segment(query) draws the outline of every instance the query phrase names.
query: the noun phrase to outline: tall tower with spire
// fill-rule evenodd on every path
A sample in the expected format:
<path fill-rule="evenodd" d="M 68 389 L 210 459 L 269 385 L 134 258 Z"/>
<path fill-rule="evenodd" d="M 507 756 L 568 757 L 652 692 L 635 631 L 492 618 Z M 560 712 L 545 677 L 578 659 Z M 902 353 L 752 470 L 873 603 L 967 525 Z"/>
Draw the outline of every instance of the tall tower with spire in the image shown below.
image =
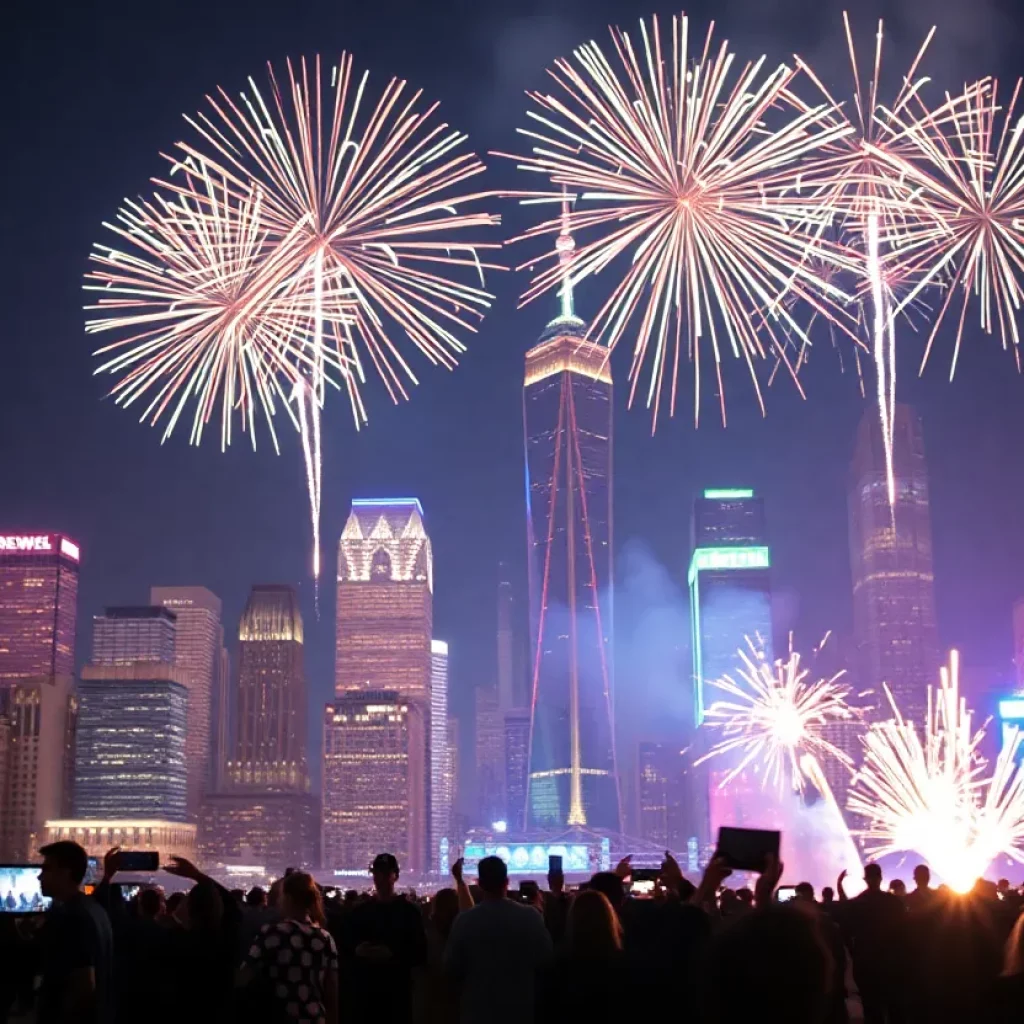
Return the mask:
<path fill-rule="evenodd" d="M 559 315 L 548 324 L 537 344 L 526 353 L 523 391 L 530 605 L 530 745 L 526 821 L 530 830 L 563 830 L 575 827 L 620 831 L 621 817 L 614 744 L 612 660 L 612 379 L 607 349 L 586 339 L 587 326 L 574 309 L 572 275 L 574 247 L 568 199 L 563 197 L 562 230 L 556 243 L 563 275 Z"/>

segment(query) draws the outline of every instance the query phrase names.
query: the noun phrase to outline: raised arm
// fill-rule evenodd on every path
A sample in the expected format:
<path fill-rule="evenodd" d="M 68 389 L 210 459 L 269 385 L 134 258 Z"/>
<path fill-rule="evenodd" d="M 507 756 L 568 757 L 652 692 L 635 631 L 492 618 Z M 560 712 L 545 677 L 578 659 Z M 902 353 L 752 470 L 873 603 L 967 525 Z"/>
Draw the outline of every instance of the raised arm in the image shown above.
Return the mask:
<path fill-rule="evenodd" d="M 847 876 L 847 872 L 844 868 L 839 875 L 837 880 L 836 889 L 839 901 L 842 902 L 846 902 L 848 898 L 844 889 L 843 882 Z"/>
<path fill-rule="evenodd" d="M 460 857 L 451 865 L 451 874 L 456 884 L 456 888 L 458 899 L 458 906 L 460 911 L 471 909 L 474 905 L 474 900 L 471 892 L 463 877 L 464 861 L 464 857 Z"/>

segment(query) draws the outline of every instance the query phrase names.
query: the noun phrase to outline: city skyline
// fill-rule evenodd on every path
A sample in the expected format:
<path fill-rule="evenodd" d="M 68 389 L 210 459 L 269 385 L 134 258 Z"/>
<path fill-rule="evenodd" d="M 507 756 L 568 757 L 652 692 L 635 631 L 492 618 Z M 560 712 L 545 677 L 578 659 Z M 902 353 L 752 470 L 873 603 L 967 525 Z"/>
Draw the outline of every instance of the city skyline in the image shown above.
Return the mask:
<path fill-rule="evenodd" d="M 418 27 L 407 39 L 381 36 L 374 18 L 315 4 L 286 18 L 236 17 L 237 5 L 208 34 L 191 31 L 187 14 L 155 36 L 126 4 L 111 9 L 123 37 L 83 9 L 70 12 L 49 87 L 31 94 L 14 121 L 26 134 L 42 123 L 55 128 L 37 143 L 40 158 L 5 167 L 9 210 L 6 265 L 11 301 L 3 351 L 18 364 L 0 381 L 0 447 L 19 472 L 5 483 L 0 522 L 68 531 L 85 552 L 79 627 L 88 653 L 88 622 L 106 605 L 142 600 L 153 583 L 203 584 L 222 597 L 229 635 L 235 630 L 250 584 L 266 578 L 298 585 L 307 627 L 311 752 L 318 749 L 317 708 L 333 694 L 332 597 L 322 583 L 318 625 L 299 466 L 270 452 L 192 450 L 183 437 L 166 444 L 104 398 L 84 341 L 78 275 L 99 221 L 159 170 L 158 151 L 177 135 L 181 118 L 216 81 L 233 90 L 268 59 L 308 52 L 338 31 L 376 76 L 399 72 L 440 100 L 446 119 L 467 129 L 477 151 L 507 147 L 521 118 L 524 77 L 586 38 L 604 37 L 606 23 L 636 20 L 625 2 L 559 7 L 535 33 L 524 11 L 508 3 L 427 18 L 413 5 L 398 5 Z M 464 720 L 491 664 L 494 564 L 508 561 L 518 594 L 525 597 L 519 381 L 525 339 L 535 339 L 550 313 L 542 305 L 514 312 L 523 275 L 500 275 L 495 306 L 454 374 L 414 362 L 421 383 L 405 406 L 375 406 L 369 428 L 357 435 L 338 406 L 324 417 L 324 538 L 338 537 L 351 495 L 415 493 L 429 510 L 436 560 L 442 567 L 435 606 L 436 633 L 452 640 L 452 704 Z M 865 364 L 863 400 L 851 354 L 817 335 L 802 375 L 809 398 L 802 403 L 781 378 L 766 394 L 767 419 L 752 405 L 732 401 L 724 432 L 709 415 L 695 433 L 687 406 L 652 439 L 642 393 L 628 412 L 625 387 L 616 395 L 616 555 L 641 540 L 672 579 L 680 580 L 680 518 L 703 485 L 722 478 L 746 481 L 764 496 L 772 515 L 776 579 L 788 621 L 806 645 L 828 629 L 853 632 L 846 534 L 846 480 L 856 422 L 871 404 L 872 378 Z M 937 360 L 918 382 L 919 338 L 908 329 L 900 333 L 900 393 L 922 413 L 935 465 L 930 466 L 940 646 L 959 645 L 976 664 L 1004 664 L 1012 656 L 1008 610 L 1021 589 L 1016 567 L 1024 562 L 1024 541 L 1014 527 L 1024 506 L 1024 488 L 1011 471 L 1005 440 L 1019 435 L 1024 418 L 1011 356 L 969 327 L 968 350 L 952 385 Z M 768 31 L 768 50 L 781 58 L 809 46 L 846 67 L 835 12 L 814 9 L 781 40 Z M 957 62 L 932 61 L 943 88 L 1000 69 L 968 47 L 961 53 L 941 30 L 937 41 Z M 31 75 L 34 57 L 26 50 L 0 71 L 12 90 Z M 597 310 L 607 289 L 603 274 L 577 287 L 581 307 Z M 44 13 L 25 8 L 14 24 L 45 32 Z M 624 381 L 630 356 L 625 350 L 612 355 L 613 374 Z M 984 46 L 1014 48 L 1012 32 L 984 39 Z M 626 608 L 617 617 L 617 646 L 627 643 Z M 47 209 L 50 228 L 44 240 L 37 229 L 39 209 Z M 508 235 L 522 224 L 517 208 L 508 204 Z M 282 434 L 285 455 L 298 456 L 298 438 Z M 640 682 L 653 703 L 668 704 L 658 687 Z M 110 82 L 88 72 L 96 62 L 111 70 Z M 68 165 L 79 168 L 74 190 L 65 188 Z M 950 335 L 943 329 L 934 348 L 948 354 Z M 117 109 L 118 117 L 90 118 L 96 109 Z"/>

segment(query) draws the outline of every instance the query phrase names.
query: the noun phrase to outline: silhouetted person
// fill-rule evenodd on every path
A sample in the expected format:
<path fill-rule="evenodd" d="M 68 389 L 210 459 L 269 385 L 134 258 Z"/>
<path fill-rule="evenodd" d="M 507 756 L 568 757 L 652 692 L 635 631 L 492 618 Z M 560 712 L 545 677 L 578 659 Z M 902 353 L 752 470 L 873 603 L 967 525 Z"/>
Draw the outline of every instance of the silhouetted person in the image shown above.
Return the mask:
<path fill-rule="evenodd" d="M 546 1024 L 562 1024 L 569 1020 L 585 1021 L 589 1024 L 616 1024 L 627 1019 L 632 1008 L 628 999 L 627 975 L 623 953 L 622 926 L 608 898 L 594 888 L 578 893 L 568 912 L 564 945 L 546 976 L 537 1018 Z"/>
<path fill-rule="evenodd" d="M 785 1024 L 819 1024 L 827 1018 L 834 964 L 811 915 L 806 911 L 786 905 L 755 909 L 732 920 L 713 940 L 707 962 L 701 973 L 705 1012 L 702 1019 L 709 1024 L 753 1024 L 758 1021 Z"/>
<path fill-rule="evenodd" d="M 374 897 L 353 906 L 344 923 L 345 952 L 351 958 L 349 966 L 351 970 L 350 1002 L 357 1021 L 378 1024 L 404 1024 L 412 1018 L 413 971 L 425 965 L 427 950 L 423 921 L 418 907 L 395 891 L 400 872 L 398 860 L 391 853 L 381 853 L 374 859 L 371 869 L 374 886 Z"/>
<path fill-rule="evenodd" d="M 268 904 L 268 896 L 266 890 L 258 886 L 254 886 L 246 893 L 244 902 L 247 908 L 265 908 Z"/>
<path fill-rule="evenodd" d="M 229 1018 L 233 1001 L 233 974 L 238 961 L 237 944 L 242 911 L 236 900 L 228 890 L 206 875 L 185 858 L 171 856 L 171 862 L 163 870 L 193 882 L 179 911 L 183 927 L 171 930 L 167 963 L 169 986 L 168 1016 L 172 1020 L 189 1024 L 217 1024 Z"/>
<path fill-rule="evenodd" d="M 452 888 L 442 888 L 436 892 L 431 903 L 426 929 L 427 941 L 427 959 L 426 972 L 418 997 L 419 1011 L 416 1018 L 420 1024 L 454 1024 L 458 1019 L 458 1004 L 454 987 L 444 968 L 444 953 L 454 922 L 460 911 L 458 891 Z"/>
<path fill-rule="evenodd" d="M 882 889 L 882 871 L 879 865 L 870 862 L 864 869 L 865 890 L 845 904 L 841 918 L 852 957 L 854 979 L 861 997 L 865 1024 L 899 1024 L 906 1019 L 905 1008 L 907 980 L 906 911 L 898 897 Z M 844 895 L 842 884 L 846 871 L 839 876 L 838 888 L 841 900 Z"/>
<path fill-rule="evenodd" d="M 167 961 L 171 937 L 163 892 L 155 887 L 141 890 L 136 900 L 136 916 L 126 921 L 115 933 L 115 977 L 117 992 L 117 1020 L 123 1024 L 133 1024 L 138 1018 L 140 1007 L 145 1006 L 148 1020 L 161 1024 L 168 1019 L 165 990 L 174 982 L 168 975 Z"/>
<path fill-rule="evenodd" d="M 990 1024 L 1018 1024 L 1024 1017 L 1024 915 L 1020 915 L 1017 920 L 1006 943 L 1001 975 L 996 981 L 988 997 L 986 1021 Z"/>
<path fill-rule="evenodd" d="M 833 1024 L 844 1024 L 848 1019 L 845 982 L 846 966 L 846 953 L 842 934 L 837 924 L 829 912 L 825 903 L 819 904 L 814 900 L 814 888 L 810 883 L 804 882 L 795 886 L 794 908 L 804 911 L 815 924 L 823 941 L 828 948 L 832 958 L 833 968 L 829 986 L 828 1009 L 823 1021 Z"/>
<path fill-rule="evenodd" d="M 906 894 L 905 901 L 906 908 L 910 911 L 916 912 L 929 909 L 934 906 L 937 893 L 935 889 L 930 888 L 931 875 L 930 870 L 926 865 L 921 864 L 914 867 L 913 878 L 916 887 Z"/>
<path fill-rule="evenodd" d="M 40 850 L 43 862 L 39 877 L 42 894 L 54 901 L 45 921 L 41 936 L 41 980 L 36 1019 L 39 1024 L 112 1024 L 114 1016 L 113 965 L 113 935 L 108 915 L 97 902 L 84 894 L 81 887 L 88 868 L 88 858 L 85 850 L 75 842 L 63 841 L 47 845 Z"/>
<path fill-rule="evenodd" d="M 906 886 L 902 879 L 893 879 L 889 884 L 888 891 L 895 896 L 905 905 L 907 893 Z"/>
<path fill-rule="evenodd" d="M 478 880 L 481 898 L 477 905 L 459 914 L 452 928 L 444 955 L 445 967 L 460 991 L 460 1021 L 464 1024 L 529 1024 L 534 1020 L 536 975 L 551 960 L 553 945 L 542 918 L 535 909 L 507 900 L 508 879 L 506 865 L 498 857 L 482 858 L 478 867 Z"/>
<path fill-rule="evenodd" d="M 269 992 L 284 1020 L 307 1022 L 311 1024 L 338 1024 L 338 958 L 334 940 L 323 927 L 324 915 L 319 889 L 311 876 L 294 870 L 285 877 L 281 891 L 280 920 L 263 926 L 255 938 L 235 982 L 243 988 L 257 978 L 265 980 Z"/>

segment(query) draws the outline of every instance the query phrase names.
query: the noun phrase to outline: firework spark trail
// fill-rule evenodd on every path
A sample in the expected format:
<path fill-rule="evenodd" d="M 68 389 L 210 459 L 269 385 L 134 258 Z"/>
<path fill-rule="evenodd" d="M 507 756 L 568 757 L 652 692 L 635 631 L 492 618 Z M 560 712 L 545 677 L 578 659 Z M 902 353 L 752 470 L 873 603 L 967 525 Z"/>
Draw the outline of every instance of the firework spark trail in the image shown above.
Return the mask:
<path fill-rule="evenodd" d="M 972 730 L 972 716 L 959 692 L 959 655 L 953 650 L 949 668 L 942 669 L 939 689 L 929 689 L 928 712 L 921 732 L 903 716 L 888 690 L 893 717 L 887 721 L 873 724 L 863 738 L 866 759 L 855 777 L 848 804 L 850 810 L 868 822 L 862 833 L 871 845 L 871 856 L 912 852 L 922 857 L 942 879 L 959 891 L 969 889 L 998 855 L 1007 855 L 1024 864 L 1024 769 L 1016 763 L 1021 739 L 1016 735 L 1003 746 L 990 775 L 979 751 L 985 728 Z"/>
<path fill-rule="evenodd" d="M 577 200 L 572 226 L 581 239 L 574 260 L 574 281 L 601 272 L 621 256 L 631 263 L 593 320 L 590 336 L 613 349 L 633 323 L 639 321 L 630 374 L 632 402 L 646 364 L 651 370 L 645 398 L 656 426 L 664 389 L 668 386 L 670 415 L 675 412 L 678 364 L 683 346 L 694 365 L 694 415 L 699 420 L 702 359 L 711 358 L 724 421 L 723 357 L 728 352 L 745 361 L 763 412 L 763 397 L 755 363 L 771 351 L 781 356 L 796 382 L 787 351 L 789 333 L 810 340 L 779 296 L 793 296 L 853 335 L 852 321 L 839 304 L 850 298 L 813 270 L 814 256 L 849 267 L 843 252 L 828 241 L 824 230 L 833 214 L 811 198 L 815 183 L 801 181 L 801 163 L 854 130 L 835 116 L 831 102 L 794 112 L 787 93 L 797 71 L 784 65 L 764 73 L 764 57 L 733 74 L 734 57 L 724 42 L 714 49 L 712 29 L 691 55 L 687 16 L 674 17 L 667 45 L 662 40 L 657 17 L 640 25 L 642 48 L 638 53 L 629 34 L 612 29 L 618 70 L 593 41 L 575 50 L 575 63 L 559 59 L 550 73 L 562 96 L 532 92 L 534 129 L 520 130 L 534 144 L 529 157 L 498 154 L 516 160 L 520 168 L 570 189 Z M 525 303 L 562 284 L 556 247 L 551 248 L 521 301 Z M 559 235 L 561 218 L 555 217 L 529 228 L 518 240 Z"/>
<path fill-rule="evenodd" d="M 927 213 L 883 240 L 887 245 L 886 259 L 899 274 L 916 282 L 896 312 L 917 298 L 924 289 L 942 283 L 947 293 L 933 324 L 920 366 L 924 370 L 937 333 L 956 293 L 962 294 L 950 374 L 953 378 L 960 352 L 967 312 L 972 296 L 978 300 L 981 328 L 990 335 L 997 329 L 1004 349 L 1011 346 L 1020 367 L 1020 336 L 1016 318 L 1024 299 L 1024 147 L 1021 143 L 1024 117 L 1014 117 L 1022 86 L 1019 79 L 1004 110 L 998 103 L 998 86 L 994 80 L 986 80 L 947 100 L 946 111 L 953 130 L 938 131 L 934 123 L 894 117 L 894 136 L 900 148 L 879 149 L 873 154 L 918 193 L 920 205 Z"/>
<path fill-rule="evenodd" d="M 835 142 L 816 162 L 815 175 L 823 184 L 817 199 L 836 213 L 837 227 L 852 251 L 859 252 L 872 308 L 870 336 L 870 349 L 876 372 L 876 398 L 885 455 L 887 484 L 890 506 L 895 502 L 893 451 L 896 390 L 896 313 L 906 312 L 913 299 L 896 306 L 895 288 L 907 287 L 907 277 L 885 262 L 886 247 L 929 215 L 914 188 L 883 158 L 883 154 L 903 154 L 911 148 L 894 128 L 905 120 L 939 133 L 958 114 L 955 105 L 947 104 L 932 112 L 921 99 L 921 91 L 930 79 L 917 74 L 936 30 L 932 27 L 913 59 L 891 106 L 884 106 L 879 95 L 882 67 L 884 24 L 878 20 L 870 76 L 862 79 L 849 16 L 844 10 L 843 20 L 853 82 L 852 101 L 853 115 L 848 117 L 810 66 L 797 56 L 796 64 L 810 78 L 836 111 L 854 130 Z M 808 110 L 807 104 L 794 93 L 790 97 L 798 110 Z"/>
<path fill-rule="evenodd" d="M 722 738 L 697 763 L 738 752 L 740 760 L 724 775 L 720 783 L 721 789 L 752 765 L 763 770 L 762 785 L 767 786 L 770 781 L 780 789 L 789 783 L 802 792 L 809 777 L 813 783 L 820 773 L 820 760 L 833 758 L 852 770 L 851 757 L 827 739 L 824 730 L 833 723 L 859 721 L 863 711 L 847 702 L 852 692 L 840 672 L 826 679 L 814 678 L 808 668 L 802 667 L 800 654 L 792 649 L 792 637 L 788 658 L 769 663 L 755 644 L 748 639 L 748 651 L 737 651 L 742 664 L 735 674 L 710 682 L 730 699 L 716 700 L 704 714 L 707 725 L 721 732 Z M 812 762 L 817 773 L 808 770 Z"/>
<path fill-rule="evenodd" d="M 405 338 L 433 364 L 452 368 L 465 347 L 457 332 L 473 331 L 493 298 L 485 289 L 484 270 L 500 268 L 481 260 L 480 251 L 501 246 L 477 240 L 474 231 L 498 224 L 498 216 L 472 209 L 491 193 L 466 191 L 466 184 L 485 169 L 474 153 L 463 151 L 465 136 L 432 118 L 436 110 L 399 80 L 391 80 L 376 103 L 368 100 L 367 75 L 355 76 L 352 57 L 345 53 L 323 82 L 320 58 L 287 65 L 287 85 L 282 89 L 271 68 L 269 102 L 252 81 L 237 102 L 222 88 L 190 122 L 200 138 L 178 143 L 170 174 L 153 202 L 129 203 L 114 229 L 129 246 L 127 252 L 100 245 L 91 258 L 104 266 L 87 274 L 87 286 L 103 292 L 100 318 L 90 321 L 86 330 L 123 332 L 128 336 L 100 351 L 119 351 L 99 369 L 126 373 L 113 390 L 124 405 L 156 392 L 143 417 L 154 421 L 171 408 L 165 439 L 192 395 L 198 399 L 191 440 L 198 443 L 219 394 L 222 402 L 222 445 L 230 443 L 233 412 L 251 432 L 256 402 L 261 404 L 277 449 L 273 418 L 280 404 L 301 434 L 314 532 L 314 575 L 319 572 L 320 420 L 328 386 L 345 389 L 357 430 L 367 419 L 362 392 L 366 354 L 394 402 L 408 396 L 407 383 L 418 382 L 398 339 Z"/>
<path fill-rule="evenodd" d="M 872 212 L 867 217 L 866 267 L 871 289 L 874 315 L 872 352 L 876 369 L 876 384 L 886 471 L 887 490 L 890 508 L 895 505 L 894 441 L 895 393 L 895 328 L 889 309 L 882 276 L 879 248 L 879 214 Z"/>

